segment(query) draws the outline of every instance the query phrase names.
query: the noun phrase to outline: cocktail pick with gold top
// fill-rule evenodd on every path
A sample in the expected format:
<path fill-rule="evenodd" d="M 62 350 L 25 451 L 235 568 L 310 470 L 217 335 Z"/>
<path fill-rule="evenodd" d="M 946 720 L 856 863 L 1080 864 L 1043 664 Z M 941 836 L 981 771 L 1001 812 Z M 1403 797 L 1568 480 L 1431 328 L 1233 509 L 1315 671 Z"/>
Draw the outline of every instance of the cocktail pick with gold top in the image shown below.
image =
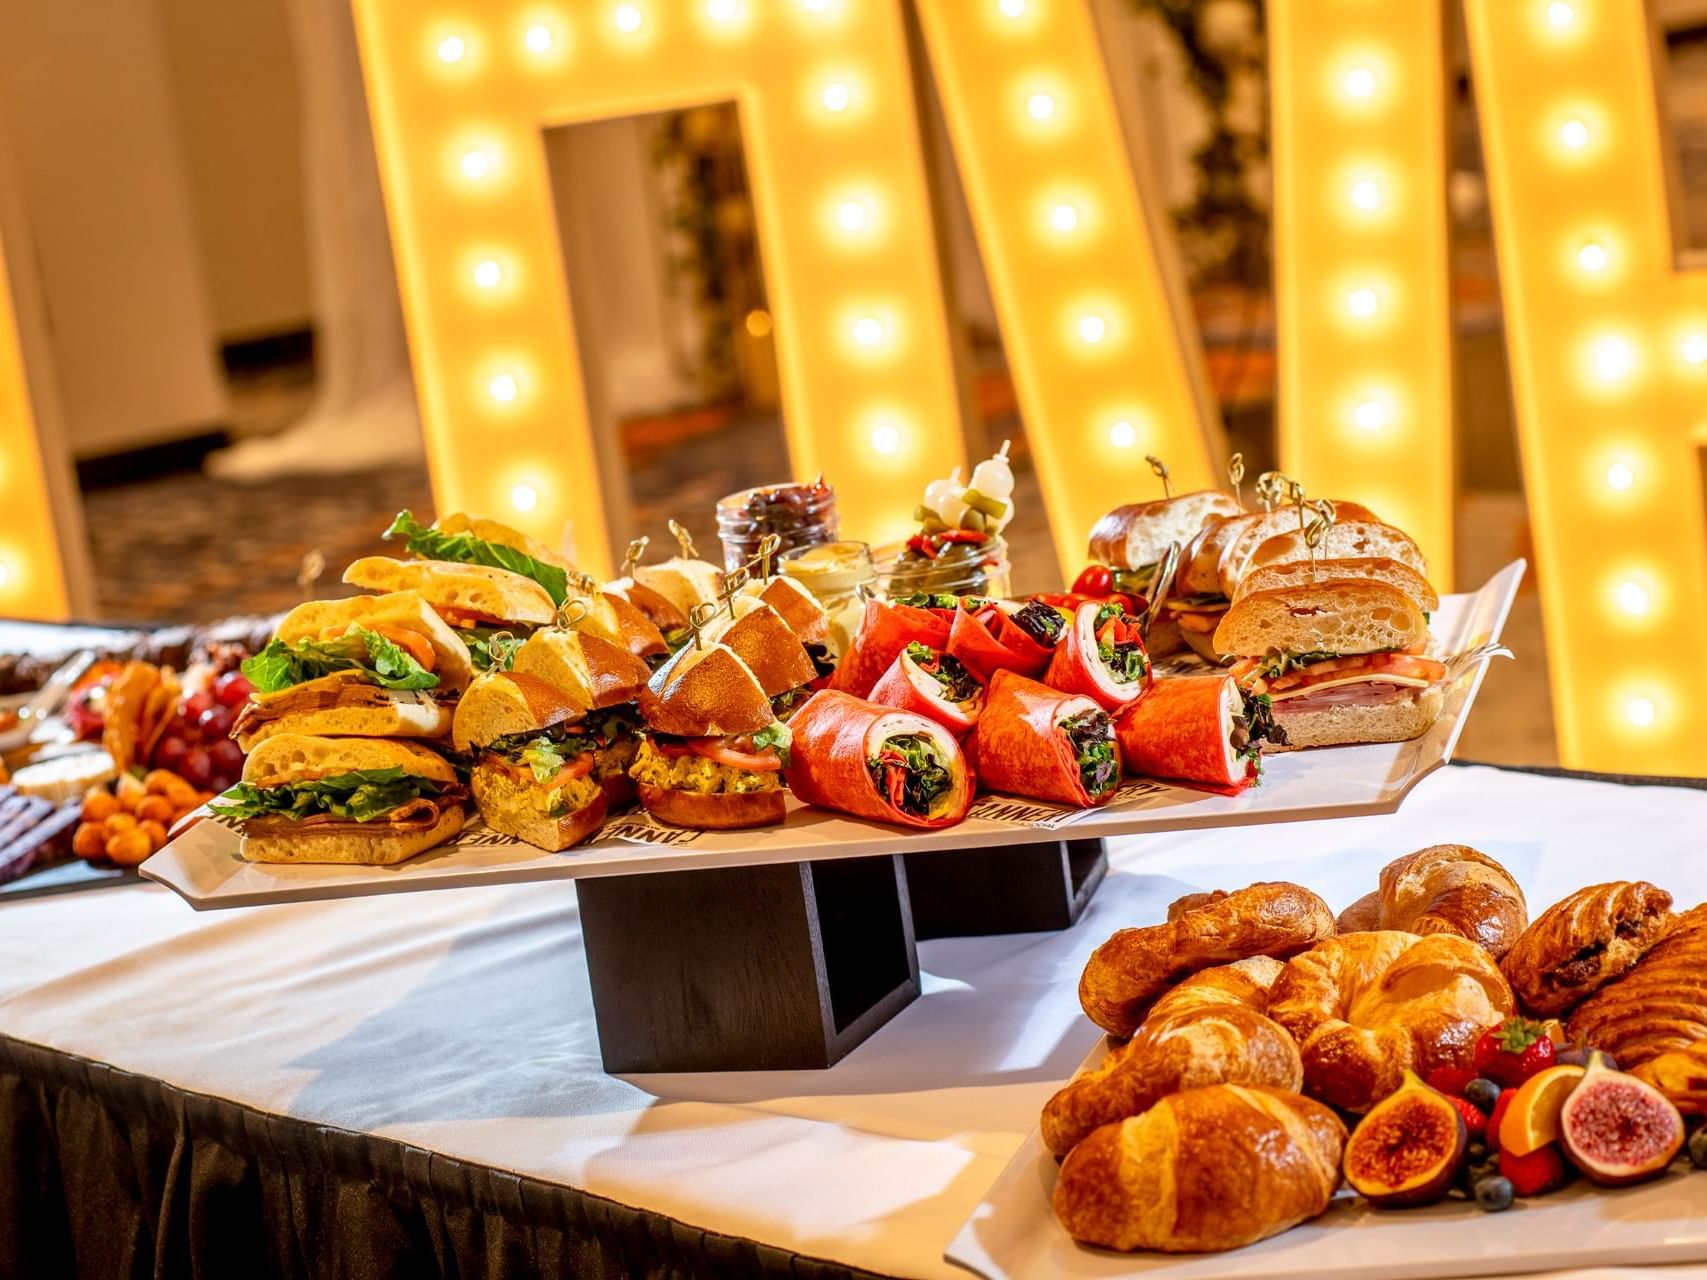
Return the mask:
<path fill-rule="evenodd" d="M 693 606 L 689 611 L 689 627 L 696 650 L 703 648 L 701 630 L 714 619 L 720 608 L 719 602 L 707 601 Z"/>
<path fill-rule="evenodd" d="M 574 630 L 580 622 L 586 618 L 591 611 L 590 594 L 567 598 L 557 609 L 554 624 L 558 630 Z"/>
<path fill-rule="evenodd" d="M 492 634 L 487 641 L 486 648 L 489 657 L 491 670 L 500 671 L 509 671 L 513 669 L 516 651 L 521 647 L 522 639 L 510 631 L 500 631 Z M 560 606 L 559 617 L 563 611 Z"/>
<path fill-rule="evenodd" d="M 699 558 L 688 530 L 673 518 L 668 521 L 668 528 L 677 541 L 683 558 L 692 560 Z"/>
<path fill-rule="evenodd" d="M 628 543 L 620 571 L 620 578 L 632 581 L 635 572 L 649 544 L 650 538 L 644 535 L 632 540 Z"/>
<path fill-rule="evenodd" d="M 591 575 L 583 572 L 569 571 L 566 575 L 567 584 L 577 595 L 590 598 L 601 592 L 603 588 L 601 583 Z"/>
<path fill-rule="evenodd" d="M 1312 578 L 1316 578 L 1318 550 L 1327 533 L 1335 522 L 1336 510 L 1332 500 L 1319 499 L 1301 505 L 1301 513 L 1307 508 L 1313 515 L 1302 532 L 1310 560 Z"/>
<path fill-rule="evenodd" d="M 1242 452 L 1235 452 L 1229 459 L 1227 466 L 1227 473 L 1229 484 L 1233 488 L 1236 501 L 1241 509 L 1243 508 L 1242 489 L 1242 481 L 1245 475 L 1245 470 Z"/>
<path fill-rule="evenodd" d="M 1286 495 L 1290 480 L 1284 473 L 1276 470 L 1261 473 L 1256 481 L 1255 492 L 1265 512 L 1271 512 L 1279 505 Z"/>
<path fill-rule="evenodd" d="M 303 555 L 295 581 L 302 591 L 302 597 L 304 601 L 312 600 L 315 586 L 325 570 L 325 556 L 319 549 L 313 549 Z"/>
<path fill-rule="evenodd" d="M 1171 475 L 1168 467 L 1157 455 L 1146 455 L 1146 460 L 1154 474 L 1161 479 L 1164 490 L 1164 498 L 1171 498 Z"/>
<path fill-rule="evenodd" d="M 1304 532 L 1306 525 L 1306 496 L 1304 488 L 1300 482 L 1288 479 L 1286 497 L 1296 507 L 1300 534 Z"/>
<path fill-rule="evenodd" d="M 756 554 L 747 561 L 742 570 L 747 576 L 742 582 L 750 581 L 755 571 L 760 580 L 765 580 L 773 576 L 774 568 L 773 562 L 781 546 L 781 536 L 773 532 L 764 535 L 759 542 Z"/>
<path fill-rule="evenodd" d="M 734 604 L 737 596 L 750 580 L 750 575 L 747 567 L 743 566 L 724 575 L 718 598 L 721 607 L 726 609 L 732 621 L 735 616 Z"/>

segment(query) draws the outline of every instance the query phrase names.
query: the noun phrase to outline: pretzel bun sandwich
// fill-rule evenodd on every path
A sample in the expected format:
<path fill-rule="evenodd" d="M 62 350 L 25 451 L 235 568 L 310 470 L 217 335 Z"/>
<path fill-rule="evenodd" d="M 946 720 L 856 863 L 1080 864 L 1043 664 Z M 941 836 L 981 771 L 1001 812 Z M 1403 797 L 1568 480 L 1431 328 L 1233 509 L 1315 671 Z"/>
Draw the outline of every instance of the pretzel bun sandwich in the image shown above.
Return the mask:
<path fill-rule="evenodd" d="M 770 699 L 750 668 L 726 644 L 689 644 L 655 674 L 639 698 L 647 729 L 630 772 L 646 811 L 662 822 L 691 829 L 740 829 L 781 823 L 786 813 L 781 773 L 790 738 L 790 730 L 776 719 Z"/>
<path fill-rule="evenodd" d="M 1234 602 L 1252 593 L 1334 580 L 1369 579 L 1388 583 L 1416 600 L 1426 614 L 1439 609 L 1439 595 L 1422 574 L 1402 561 L 1380 556 L 1311 561 L 1307 558 L 1260 564 L 1251 569 L 1239 583 L 1232 598 Z"/>
<path fill-rule="evenodd" d="M 487 669 L 495 663 L 490 648 L 492 638 L 500 632 L 526 631 L 552 622 L 557 610 L 546 590 L 532 580 L 504 569 L 440 561 L 402 561 L 381 557 L 364 557 L 353 562 L 344 572 L 344 583 L 380 592 L 412 591 L 422 596 L 445 621 L 458 630 L 470 650 L 476 671 Z"/>
<path fill-rule="evenodd" d="M 829 619 L 826 610 L 809 588 L 797 579 L 786 575 L 780 575 L 751 581 L 742 588 L 742 594 L 753 597 L 773 607 L 806 646 L 825 646 L 829 639 Z"/>
<path fill-rule="evenodd" d="M 632 580 L 635 586 L 663 598 L 681 614 L 684 624 L 696 605 L 717 601 L 722 587 L 723 573 L 716 566 L 702 559 L 678 556 L 654 564 L 639 564 L 635 566 Z"/>
<path fill-rule="evenodd" d="M 514 652 L 512 671 L 550 685 L 579 714 L 578 734 L 591 744 L 594 762 L 593 777 L 604 791 L 609 810 L 616 811 L 634 802 L 635 788 L 627 773 L 638 750 L 642 718 L 636 702 L 651 673 L 645 663 L 627 651 L 594 635 L 553 627 L 536 632 Z"/>
<path fill-rule="evenodd" d="M 457 752 L 473 757 L 470 787 L 487 826 L 548 851 L 562 851 L 584 840 L 604 822 L 608 801 L 597 776 L 598 739 L 582 731 L 584 709 L 547 681 L 525 673 L 493 671 L 478 677 L 458 703 L 453 730 Z"/>
<path fill-rule="evenodd" d="M 1441 662 L 1422 656 L 1430 638 L 1420 602 L 1388 582 L 1369 579 L 1323 581 L 1249 593 L 1229 608 L 1213 637 L 1216 649 L 1239 657 L 1230 672 L 1246 692 L 1271 699 L 1274 724 L 1285 734 L 1289 748 L 1403 741 L 1420 736 L 1436 721 L 1442 707 L 1447 671 Z"/>
<path fill-rule="evenodd" d="M 233 733 L 245 751 L 277 733 L 334 736 L 437 738 L 448 732 L 451 722 L 450 700 L 472 677 L 471 657 L 460 637 L 414 592 L 300 604 L 281 620 L 269 645 L 243 662 L 243 670 L 255 691 L 236 717 Z"/>
<path fill-rule="evenodd" d="M 775 715 L 784 719 L 809 695 L 806 687 L 818 678 L 818 668 L 797 634 L 774 608 L 755 597 L 739 596 L 732 598 L 724 612 L 702 629 L 702 642 L 722 642 L 746 663 L 772 703 Z"/>
<path fill-rule="evenodd" d="M 241 857 L 258 862 L 390 865 L 451 840 L 464 826 L 467 793 L 450 764 L 436 753 L 414 743 L 362 737 L 331 738 L 281 732 L 265 740 L 248 755 L 241 782 L 209 804 L 215 816 L 241 831 Z"/>

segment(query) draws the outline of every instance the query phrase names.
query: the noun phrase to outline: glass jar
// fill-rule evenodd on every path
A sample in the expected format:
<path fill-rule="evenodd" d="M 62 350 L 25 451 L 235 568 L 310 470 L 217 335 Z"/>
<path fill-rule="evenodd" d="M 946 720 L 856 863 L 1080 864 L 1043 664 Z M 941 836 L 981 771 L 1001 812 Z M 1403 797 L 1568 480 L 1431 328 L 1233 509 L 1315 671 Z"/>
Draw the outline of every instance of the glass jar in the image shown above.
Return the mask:
<path fill-rule="evenodd" d="M 828 615 L 831 653 L 838 658 L 847 650 L 858 628 L 866 596 L 870 593 L 875 574 L 871 550 L 866 543 L 854 541 L 835 541 L 784 552 L 779 561 L 781 571 L 804 585 L 824 607 Z"/>
<path fill-rule="evenodd" d="M 729 495 L 717 502 L 716 517 L 726 570 L 733 572 L 758 556 L 763 538 L 774 533 L 781 539 L 779 552 L 836 541 L 839 533 L 835 489 L 821 477 L 809 484 L 783 483 L 760 486 Z"/>
<path fill-rule="evenodd" d="M 890 599 L 921 593 L 945 593 L 993 598 L 1006 598 L 1011 594 L 1010 579 L 1011 573 L 1005 541 L 999 534 L 980 544 L 949 544 L 936 559 L 928 559 L 910 552 L 904 542 L 881 548 L 875 554 L 875 591 L 881 598 Z"/>

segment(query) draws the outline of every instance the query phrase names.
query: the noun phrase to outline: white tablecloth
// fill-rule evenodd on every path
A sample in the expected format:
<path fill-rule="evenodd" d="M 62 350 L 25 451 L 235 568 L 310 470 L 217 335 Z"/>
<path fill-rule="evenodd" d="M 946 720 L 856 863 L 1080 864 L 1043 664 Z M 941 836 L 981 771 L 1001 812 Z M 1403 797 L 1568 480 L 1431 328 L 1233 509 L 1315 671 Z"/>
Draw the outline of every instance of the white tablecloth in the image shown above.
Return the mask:
<path fill-rule="evenodd" d="M 1387 859 L 1433 842 L 1466 842 L 1497 856 L 1527 890 L 1532 914 L 1586 882 L 1648 877 L 1688 906 L 1707 898 L 1707 792 L 1546 778 L 1481 768 L 1446 768 L 1424 782 L 1395 816 L 1126 839 L 1112 850 L 1113 869 L 1080 924 L 1065 932 L 922 943 L 923 996 L 831 1071 L 610 1077 L 601 1072 L 572 886 L 565 884 L 435 892 L 200 914 L 152 885 L 0 905 L 0 1034 L 74 1053 L 263 1110 L 394 1138 L 457 1157 L 562 1183 L 703 1227 L 890 1274 L 964 1278 L 941 1252 L 1098 1035 L 1077 1008 L 1076 981 L 1088 952 L 1117 927 L 1160 921 L 1170 900 L 1189 891 L 1286 877 L 1316 889 L 1337 909 L 1369 890 Z"/>

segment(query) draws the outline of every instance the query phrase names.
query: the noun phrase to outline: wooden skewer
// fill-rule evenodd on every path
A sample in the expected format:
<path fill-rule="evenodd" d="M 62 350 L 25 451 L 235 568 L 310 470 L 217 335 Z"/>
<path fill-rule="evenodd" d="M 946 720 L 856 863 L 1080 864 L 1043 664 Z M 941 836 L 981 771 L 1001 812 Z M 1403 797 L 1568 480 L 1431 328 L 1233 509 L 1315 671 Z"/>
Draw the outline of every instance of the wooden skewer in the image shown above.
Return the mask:
<path fill-rule="evenodd" d="M 648 546 L 650 540 L 647 535 L 630 540 L 627 546 L 624 559 L 621 568 L 621 577 L 632 580 L 634 573 Z"/>
<path fill-rule="evenodd" d="M 1146 455 L 1146 460 L 1154 474 L 1161 479 L 1164 489 L 1164 499 L 1171 498 L 1171 475 L 1168 467 L 1157 455 Z"/>
<path fill-rule="evenodd" d="M 677 541 L 683 558 L 697 560 L 698 556 L 690 534 L 686 528 L 673 518 L 668 521 L 668 528 Z"/>

